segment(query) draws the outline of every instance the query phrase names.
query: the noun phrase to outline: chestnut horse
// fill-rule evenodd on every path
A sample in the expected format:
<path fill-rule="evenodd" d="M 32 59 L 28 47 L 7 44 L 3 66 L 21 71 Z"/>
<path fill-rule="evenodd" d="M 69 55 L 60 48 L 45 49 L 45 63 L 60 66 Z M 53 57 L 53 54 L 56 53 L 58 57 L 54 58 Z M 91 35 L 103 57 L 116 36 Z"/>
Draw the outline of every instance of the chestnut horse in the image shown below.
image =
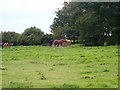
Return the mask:
<path fill-rule="evenodd" d="M 66 40 L 63 42 L 63 46 L 66 47 L 71 45 L 71 41 L 70 40 Z"/>
<path fill-rule="evenodd" d="M 54 40 L 52 46 L 63 46 L 63 42 L 67 42 L 66 41 L 62 39 L 60 40 Z"/>
<path fill-rule="evenodd" d="M 62 39 L 60 40 L 54 40 L 52 46 L 62 46 L 63 47 L 70 46 L 71 43 L 69 39 L 69 41 L 67 40 Z"/>
<path fill-rule="evenodd" d="M 14 45 L 12 44 L 14 43 L 4 43 L 3 46 L 3 48 L 8 48 Z"/>

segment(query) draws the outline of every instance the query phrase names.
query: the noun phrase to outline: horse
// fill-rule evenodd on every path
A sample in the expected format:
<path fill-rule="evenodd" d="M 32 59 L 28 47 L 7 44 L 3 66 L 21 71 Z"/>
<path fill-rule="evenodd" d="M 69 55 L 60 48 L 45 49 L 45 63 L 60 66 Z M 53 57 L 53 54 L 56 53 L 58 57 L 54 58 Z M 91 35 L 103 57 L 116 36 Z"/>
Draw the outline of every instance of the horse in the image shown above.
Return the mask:
<path fill-rule="evenodd" d="M 71 45 L 71 41 L 69 40 L 64 40 L 63 45 L 65 47 L 70 46 Z"/>
<path fill-rule="evenodd" d="M 70 46 L 71 42 L 70 40 L 66 40 L 63 39 L 59 40 L 54 40 L 52 46 L 60 46 L 65 47 L 66 46 Z"/>
<path fill-rule="evenodd" d="M 66 41 L 62 39 L 60 40 L 54 40 L 52 46 L 63 46 L 63 42 L 64 42 Z"/>
<path fill-rule="evenodd" d="M 8 48 L 14 45 L 12 44 L 14 43 L 4 43 L 3 46 L 3 48 Z"/>
<path fill-rule="evenodd" d="M 50 40 L 49 42 L 49 46 L 52 46 L 54 40 Z"/>

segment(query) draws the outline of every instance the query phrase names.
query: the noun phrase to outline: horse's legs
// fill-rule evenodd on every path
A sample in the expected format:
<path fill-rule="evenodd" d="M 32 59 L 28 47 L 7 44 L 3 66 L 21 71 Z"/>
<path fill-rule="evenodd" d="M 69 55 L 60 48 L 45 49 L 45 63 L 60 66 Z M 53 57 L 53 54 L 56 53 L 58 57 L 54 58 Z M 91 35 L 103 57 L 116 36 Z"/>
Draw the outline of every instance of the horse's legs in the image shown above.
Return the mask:
<path fill-rule="evenodd" d="M 59 43 L 57 43 L 57 47 L 59 47 Z"/>

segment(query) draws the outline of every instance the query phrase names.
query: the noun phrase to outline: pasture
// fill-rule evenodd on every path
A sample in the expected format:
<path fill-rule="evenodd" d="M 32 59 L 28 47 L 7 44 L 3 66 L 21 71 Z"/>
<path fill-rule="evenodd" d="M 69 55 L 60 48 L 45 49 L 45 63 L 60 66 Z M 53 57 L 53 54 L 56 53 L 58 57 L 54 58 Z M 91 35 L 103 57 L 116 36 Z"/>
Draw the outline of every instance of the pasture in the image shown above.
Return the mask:
<path fill-rule="evenodd" d="M 47 46 L 14 46 L 10 48 L 3 48 L 2 51 L 2 67 L 5 70 L 0 70 L 1 71 L 2 71 L 2 84 L 3 88 L 117 88 L 118 86 L 118 46 L 107 46 L 91 47 L 87 47 L 76 45 L 71 45 L 73 46 L 61 48 L 63 47 L 57 47 L 55 48 Z"/>

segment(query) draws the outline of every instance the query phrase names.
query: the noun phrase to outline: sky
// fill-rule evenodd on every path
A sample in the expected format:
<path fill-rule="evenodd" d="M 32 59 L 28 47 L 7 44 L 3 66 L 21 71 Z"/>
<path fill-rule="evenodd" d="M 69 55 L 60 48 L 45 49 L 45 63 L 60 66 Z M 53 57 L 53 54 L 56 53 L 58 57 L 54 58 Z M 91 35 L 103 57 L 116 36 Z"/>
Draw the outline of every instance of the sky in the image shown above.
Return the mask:
<path fill-rule="evenodd" d="M 63 4 L 64 0 L 0 0 L 0 31 L 14 31 L 18 33 L 23 33 L 26 28 L 30 28 L 32 25 L 32 27 L 35 26 L 38 28 L 39 28 L 45 33 L 46 33 L 50 34 L 51 29 L 49 28 L 52 23 L 55 16 L 55 11 L 57 11 L 57 8 L 62 8 L 63 6 Z"/>

